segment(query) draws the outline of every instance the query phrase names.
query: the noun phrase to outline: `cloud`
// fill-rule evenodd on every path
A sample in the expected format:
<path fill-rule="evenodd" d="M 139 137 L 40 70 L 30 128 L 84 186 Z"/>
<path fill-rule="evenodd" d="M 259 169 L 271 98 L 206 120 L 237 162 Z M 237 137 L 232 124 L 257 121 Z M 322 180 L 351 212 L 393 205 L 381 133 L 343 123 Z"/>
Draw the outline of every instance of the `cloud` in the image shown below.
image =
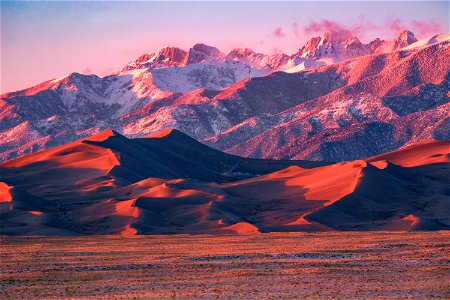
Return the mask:
<path fill-rule="evenodd" d="M 286 34 L 284 33 L 282 28 L 280 27 L 279 27 L 275 29 L 273 33 L 275 37 L 280 38 L 282 38 L 286 36 Z"/>
<path fill-rule="evenodd" d="M 310 35 L 319 33 L 320 34 L 326 31 L 332 30 L 337 31 L 345 30 L 349 31 L 353 34 L 364 37 L 368 33 L 377 28 L 377 26 L 368 20 L 366 19 L 364 15 L 361 15 L 351 23 L 345 25 L 341 23 L 332 20 L 326 19 L 319 21 L 314 21 L 304 26 L 303 30 L 306 35 Z M 299 32 L 299 27 L 297 23 L 293 23 L 294 32 Z"/>
<path fill-rule="evenodd" d="M 385 25 L 386 29 L 390 31 L 391 33 L 395 33 L 396 34 L 403 30 L 406 27 L 403 22 L 400 18 L 390 18 L 386 20 Z"/>
<path fill-rule="evenodd" d="M 298 23 L 294 22 L 293 24 L 292 22 L 292 29 L 294 33 L 294 34 L 296 37 L 300 37 L 302 36 L 301 31 L 300 25 Z"/>
<path fill-rule="evenodd" d="M 390 31 L 391 33 L 396 34 L 400 33 L 402 30 L 409 29 L 416 34 L 420 36 L 425 36 L 434 34 L 439 33 L 443 31 L 443 25 L 434 21 L 412 20 L 410 24 L 405 24 L 402 19 L 398 18 L 391 18 L 385 21 L 385 25 L 386 29 Z"/>
<path fill-rule="evenodd" d="M 403 30 L 408 29 L 412 31 L 419 36 L 423 37 L 444 31 L 445 26 L 442 24 L 434 21 L 420 20 L 413 20 L 406 23 L 400 18 L 388 18 L 383 24 L 377 25 L 366 19 L 362 14 L 359 18 L 355 19 L 352 23 L 344 24 L 328 19 L 324 19 L 320 21 L 314 21 L 307 24 L 302 29 L 298 23 L 293 23 L 292 26 L 294 33 L 297 37 L 301 36 L 302 32 L 309 37 L 315 34 L 321 34 L 326 31 L 331 30 L 339 31 L 342 30 L 347 30 L 360 38 L 367 38 L 374 32 L 384 32 L 381 37 L 386 37 L 386 35 L 396 36 L 398 34 Z"/>
<path fill-rule="evenodd" d="M 313 21 L 306 25 L 303 29 L 303 31 L 307 34 L 323 33 L 324 31 L 333 30 L 341 30 L 343 29 L 342 25 L 334 21 L 326 19 L 319 21 Z"/>
<path fill-rule="evenodd" d="M 367 19 L 364 15 L 360 15 L 347 29 L 356 35 L 365 36 L 366 34 L 378 29 L 379 27 Z"/>
<path fill-rule="evenodd" d="M 408 29 L 415 33 L 418 38 L 423 38 L 430 35 L 445 31 L 445 25 L 441 23 L 431 20 L 405 20 L 399 17 L 391 17 L 384 20 L 380 20 L 374 23 L 369 20 L 363 14 L 347 23 L 343 23 L 330 19 L 325 19 L 313 21 L 305 24 L 298 22 L 291 23 L 291 30 L 286 34 L 281 27 L 276 28 L 273 33 L 276 37 L 280 38 L 289 35 L 297 38 L 303 42 L 311 37 L 321 35 L 325 32 L 331 30 L 337 31 L 346 30 L 359 38 L 365 43 L 377 37 L 384 39 L 391 39 L 397 37 L 402 30 Z"/>
<path fill-rule="evenodd" d="M 90 67 L 86 67 L 80 72 L 83 74 L 84 74 L 88 75 L 93 73 Z"/>
<path fill-rule="evenodd" d="M 284 54 L 283 50 L 277 47 L 273 47 L 271 50 L 271 54 Z"/>
<path fill-rule="evenodd" d="M 412 23 L 412 27 L 413 31 L 418 33 L 418 34 L 422 36 L 426 36 L 439 33 L 443 31 L 443 27 L 442 24 L 437 23 L 433 21 L 426 21 L 414 20 L 410 23 Z"/>

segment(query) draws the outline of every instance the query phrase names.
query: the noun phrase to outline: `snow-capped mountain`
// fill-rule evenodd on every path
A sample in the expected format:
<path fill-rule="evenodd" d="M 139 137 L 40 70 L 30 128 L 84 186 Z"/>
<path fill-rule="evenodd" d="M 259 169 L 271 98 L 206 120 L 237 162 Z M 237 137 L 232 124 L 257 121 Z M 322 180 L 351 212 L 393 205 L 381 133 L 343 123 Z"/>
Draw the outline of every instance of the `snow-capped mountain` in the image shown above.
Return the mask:
<path fill-rule="evenodd" d="M 264 76 L 268 74 L 269 70 L 253 68 L 247 65 L 232 61 L 220 61 L 214 60 L 212 61 L 207 61 L 180 67 L 164 68 L 149 70 L 152 75 L 153 83 L 160 89 L 164 91 L 181 92 L 187 92 L 199 89 L 219 90 L 231 86 L 237 82 L 247 78 Z"/>
<path fill-rule="evenodd" d="M 126 71 L 138 69 L 155 68 L 160 68 L 174 66 L 180 66 L 185 65 L 186 55 L 187 57 L 187 52 L 179 48 L 175 47 L 165 47 L 159 51 L 142 55 L 132 61 L 123 68 L 122 71 Z"/>
<path fill-rule="evenodd" d="M 327 65 L 354 58 L 371 54 L 390 52 L 406 47 L 416 42 L 417 40 L 412 32 L 405 30 L 402 31 L 394 41 L 385 41 L 377 38 L 367 44 L 363 44 L 360 40 L 349 31 L 341 29 L 342 30 L 330 30 L 326 32 L 321 36 L 311 38 L 298 52 L 290 57 L 290 59 L 281 69 L 290 73 L 304 70 L 323 65 Z"/>
<path fill-rule="evenodd" d="M 271 55 L 261 53 L 257 53 L 251 49 L 247 48 L 235 48 L 227 54 L 226 59 L 246 64 L 255 68 L 276 70 L 281 68 L 289 61 L 289 56 L 283 53 L 279 53 Z"/>
<path fill-rule="evenodd" d="M 366 55 L 371 53 L 369 45 L 361 43 L 358 38 L 354 36 L 348 30 L 341 30 L 337 31 L 331 30 L 326 32 L 323 36 L 313 38 L 308 41 L 305 46 L 300 49 L 296 56 L 306 59 L 323 61 L 324 62 L 330 61 L 334 63 L 340 61 L 360 56 Z"/>
<path fill-rule="evenodd" d="M 261 158 L 268 157 L 281 159 L 346 160 L 356 157 L 365 157 L 375 153 L 396 149 L 406 144 L 429 139 L 450 139 L 449 95 L 450 85 L 450 60 L 449 35 L 441 35 L 417 42 L 404 50 L 362 57 L 296 74 L 304 76 L 303 81 L 307 82 L 310 77 L 315 76 L 314 86 L 335 85 L 330 92 L 276 114 L 246 120 L 217 135 L 203 141 L 210 145 L 222 145 L 220 149 L 235 154 Z M 335 78 L 334 82 L 327 81 L 326 78 Z M 269 76 L 263 79 L 268 80 Z"/>
<path fill-rule="evenodd" d="M 376 39 L 368 44 L 363 44 L 347 30 L 329 30 L 323 36 L 311 38 L 297 53 L 290 55 L 280 53 L 270 55 L 256 52 L 248 48 L 236 48 L 225 55 L 217 48 L 200 43 L 195 45 L 187 51 L 174 47 L 166 47 L 157 52 L 145 54 L 132 61 L 116 74 L 121 75 L 134 70 L 145 69 L 151 73 L 155 83 L 161 90 L 176 92 L 186 92 L 201 88 L 207 89 L 218 90 L 228 87 L 244 79 L 263 76 L 274 71 L 283 71 L 291 73 L 326 65 L 374 53 L 390 52 L 407 46 L 417 41 L 412 33 L 405 30 L 393 41 L 388 42 Z"/>
<path fill-rule="evenodd" d="M 71 141 L 110 128 L 129 136 L 141 136 L 170 127 L 174 127 L 216 148 L 240 155 L 270 158 L 305 158 L 319 160 L 342 160 L 355 159 L 388 151 L 425 139 L 449 139 L 450 121 L 448 116 L 450 55 L 449 48 L 450 35 L 443 34 L 416 41 L 412 33 L 404 32 L 394 41 L 387 42 L 377 39 L 368 44 L 363 44 L 348 32 L 329 32 L 322 37 L 310 40 L 296 55 L 264 55 L 248 49 L 236 49 L 225 55 L 215 48 L 198 43 L 187 51 L 169 46 L 158 52 L 143 55 L 112 75 L 104 77 L 74 73 L 27 89 L 2 95 L 0 101 L 0 161 Z"/>
<path fill-rule="evenodd" d="M 173 47 L 167 47 L 157 52 L 143 55 L 127 64 L 117 75 L 124 75 L 137 70 L 147 70 L 151 75 L 153 79 L 153 83 L 160 89 L 164 91 L 179 92 L 186 92 L 198 89 L 220 90 L 230 86 L 244 79 L 254 77 L 263 76 L 276 69 L 275 64 L 280 59 L 278 55 L 271 56 L 253 53 L 248 59 L 244 57 L 234 57 L 221 53 L 217 48 L 200 43 L 195 45 L 187 51 Z"/>

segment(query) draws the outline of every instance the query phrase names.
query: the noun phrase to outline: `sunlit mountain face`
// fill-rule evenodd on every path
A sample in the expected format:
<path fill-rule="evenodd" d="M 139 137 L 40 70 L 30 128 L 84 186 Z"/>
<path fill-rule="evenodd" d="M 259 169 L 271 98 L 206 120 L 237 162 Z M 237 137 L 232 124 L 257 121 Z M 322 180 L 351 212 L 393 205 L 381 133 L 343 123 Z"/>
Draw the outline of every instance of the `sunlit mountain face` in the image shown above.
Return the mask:
<path fill-rule="evenodd" d="M 430 139 L 441 140 L 449 139 L 449 34 L 440 34 L 419 40 L 409 31 L 403 31 L 393 40 L 376 39 L 365 44 L 348 30 L 326 30 L 323 35 L 312 38 L 294 54 L 262 54 L 247 48 L 236 48 L 225 54 L 215 47 L 199 43 L 187 50 L 174 47 L 166 47 L 156 52 L 144 54 L 131 61 L 119 70 L 103 77 L 73 73 L 24 90 L 3 94 L 0 101 L 0 159 L 4 161 L 12 158 L 69 142 L 111 128 L 128 137 L 141 137 L 168 128 L 175 128 L 218 150 L 245 157 L 276 159 L 303 159 L 321 161 L 342 161 L 365 158 Z"/>

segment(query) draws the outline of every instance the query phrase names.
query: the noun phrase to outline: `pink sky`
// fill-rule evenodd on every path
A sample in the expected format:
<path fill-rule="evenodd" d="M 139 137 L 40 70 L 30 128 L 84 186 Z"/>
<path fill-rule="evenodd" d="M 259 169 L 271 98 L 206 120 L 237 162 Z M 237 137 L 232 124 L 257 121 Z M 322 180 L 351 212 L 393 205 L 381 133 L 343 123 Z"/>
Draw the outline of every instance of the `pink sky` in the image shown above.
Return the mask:
<path fill-rule="evenodd" d="M 35 2 L 1 1 L 1 93 L 8 92 L 32 86 L 46 80 L 60 77 L 72 72 L 93 73 L 102 76 L 118 70 L 128 62 L 141 54 L 158 50 L 167 45 L 176 46 L 187 49 L 198 42 L 214 45 L 224 52 L 236 47 L 249 47 L 257 51 L 271 53 L 280 51 L 291 54 L 297 51 L 310 37 L 318 35 L 329 27 L 343 27 L 351 30 L 365 43 L 376 37 L 391 38 L 403 28 L 411 29 L 419 39 L 438 32 L 448 32 L 448 1 L 345 2 L 341 1 L 325 2 L 181 2 L 53 2 L 41 1 Z"/>

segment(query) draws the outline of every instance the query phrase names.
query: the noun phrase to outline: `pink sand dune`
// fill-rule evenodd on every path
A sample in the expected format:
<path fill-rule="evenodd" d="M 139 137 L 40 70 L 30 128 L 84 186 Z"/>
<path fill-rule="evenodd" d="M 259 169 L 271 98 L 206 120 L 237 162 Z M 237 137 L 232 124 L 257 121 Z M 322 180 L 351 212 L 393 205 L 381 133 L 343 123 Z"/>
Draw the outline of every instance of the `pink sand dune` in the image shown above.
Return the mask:
<path fill-rule="evenodd" d="M 123 235 L 177 233 L 252 234 L 279 231 L 382 230 L 424 230 L 449 229 L 450 223 L 448 211 L 449 142 L 433 141 L 421 143 L 396 151 L 362 160 L 331 164 L 302 161 L 281 161 L 248 159 L 226 154 L 210 148 L 172 128 L 141 139 L 128 139 L 113 131 L 109 130 L 85 139 L 11 160 L 0 165 L 0 213 L 2 220 L 1 233 L 9 235 L 51 235 L 116 234 Z"/>

